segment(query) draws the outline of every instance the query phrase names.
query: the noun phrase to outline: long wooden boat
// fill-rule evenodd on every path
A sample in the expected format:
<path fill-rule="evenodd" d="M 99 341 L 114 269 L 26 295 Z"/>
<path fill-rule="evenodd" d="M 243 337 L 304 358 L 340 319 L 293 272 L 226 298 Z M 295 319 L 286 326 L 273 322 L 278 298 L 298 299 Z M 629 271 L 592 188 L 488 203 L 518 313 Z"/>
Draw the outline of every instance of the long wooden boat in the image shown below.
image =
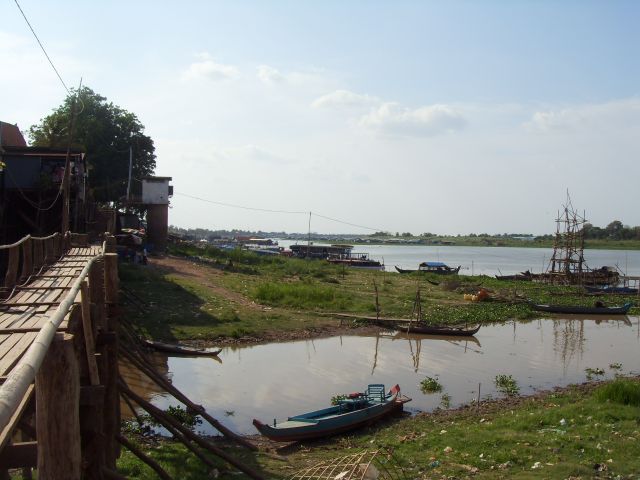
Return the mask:
<path fill-rule="evenodd" d="M 610 294 L 627 295 L 636 295 L 639 293 L 638 288 L 626 287 L 614 287 L 608 286 L 604 287 L 590 286 L 584 286 L 585 290 L 590 293 Z"/>
<path fill-rule="evenodd" d="M 463 327 L 455 327 L 435 325 L 429 325 L 423 322 L 416 322 L 405 325 L 396 325 L 393 329 L 400 331 L 411 333 L 431 335 L 454 336 L 474 336 L 479 330 L 482 325 L 477 325 L 477 327 L 470 329 Z"/>
<path fill-rule="evenodd" d="M 359 258 L 328 258 L 327 261 L 332 264 L 337 265 L 344 265 L 350 267 L 365 269 L 378 270 L 384 270 L 385 267 L 379 261 L 366 258 L 367 259 Z"/>
<path fill-rule="evenodd" d="M 144 345 L 157 351 L 178 355 L 189 356 L 210 356 L 217 357 L 222 350 L 210 350 L 187 347 L 159 342 L 146 339 L 141 339 Z"/>
<path fill-rule="evenodd" d="M 459 273 L 461 266 L 454 268 L 447 265 L 441 262 L 423 262 L 419 264 L 418 269 L 402 269 L 396 266 L 395 267 L 398 273 L 405 274 L 417 272 L 426 273 L 430 273 L 440 275 L 454 275 Z"/>
<path fill-rule="evenodd" d="M 527 271 L 523 272 L 518 273 L 520 274 L 508 275 L 497 275 L 494 277 L 498 280 L 521 281 L 532 281 L 533 277 L 533 276 L 530 271 Z"/>
<path fill-rule="evenodd" d="M 586 314 L 609 315 L 626 314 L 632 306 L 632 303 L 626 303 L 622 306 L 613 307 L 599 306 L 589 307 L 581 306 L 559 305 L 531 304 L 534 310 L 552 313 L 577 314 Z"/>
<path fill-rule="evenodd" d="M 253 424 L 261 434 L 274 441 L 299 441 L 326 437 L 354 429 L 371 423 L 394 412 L 401 411 L 404 404 L 412 399 L 401 394 L 399 385 L 394 386 L 387 394 L 383 384 L 371 384 L 364 393 L 351 394 L 346 398 L 338 401 L 337 405 L 319 410 L 290 417 L 286 420 L 278 423 L 274 420 L 273 426 L 266 424 L 256 419 L 253 420 Z"/>

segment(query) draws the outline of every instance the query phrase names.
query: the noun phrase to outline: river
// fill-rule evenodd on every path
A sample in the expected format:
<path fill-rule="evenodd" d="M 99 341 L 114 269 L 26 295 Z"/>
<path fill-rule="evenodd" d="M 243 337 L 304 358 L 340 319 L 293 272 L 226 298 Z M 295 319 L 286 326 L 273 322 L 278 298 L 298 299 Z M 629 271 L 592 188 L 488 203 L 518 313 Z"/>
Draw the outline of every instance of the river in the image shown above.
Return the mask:
<path fill-rule="evenodd" d="M 394 266 L 407 269 L 416 269 L 419 263 L 426 261 L 441 261 L 453 267 L 462 266 L 460 274 L 477 275 L 515 274 L 527 270 L 538 273 L 547 269 L 553 250 L 548 248 L 490 247 L 481 247 L 414 245 L 356 245 L 353 251 L 368 253 L 371 257 L 385 264 L 387 271 L 395 272 Z M 604 266 L 615 266 L 624 274 L 640 276 L 640 250 L 614 250 L 586 249 L 584 253 L 587 265 L 592 268 L 598 268 Z M 296 242 L 279 240 L 280 245 L 286 247 Z"/>
<path fill-rule="evenodd" d="M 447 338 L 410 335 L 389 332 L 371 336 L 345 336 L 252 346 L 224 348 L 220 355 L 221 362 L 208 358 L 185 358 L 156 355 L 155 363 L 163 366 L 174 385 L 226 425 L 243 434 L 256 433 L 251 423 L 254 417 L 266 422 L 327 406 L 332 395 L 364 390 L 369 383 L 384 383 L 388 388 L 397 383 L 414 400 L 405 406 L 409 412 L 430 411 L 441 405 L 445 393 L 451 407 L 471 402 L 477 397 L 479 386 L 482 399 L 501 395 L 494 384 L 496 375 L 511 375 L 517 382 L 522 394 L 585 381 L 587 368 L 600 368 L 605 372 L 601 378 L 611 378 L 617 373 L 638 373 L 640 369 L 640 318 L 619 316 L 608 319 L 569 317 L 483 326 L 473 339 Z M 167 395 L 147 388 L 146 394 L 158 406 L 164 408 L 178 403 Z M 425 394 L 420 391 L 420 382 L 427 377 L 437 378 L 443 389 L 441 393 Z M 207 433 L 216 433 L 203 424 L 200 429 Z"/>

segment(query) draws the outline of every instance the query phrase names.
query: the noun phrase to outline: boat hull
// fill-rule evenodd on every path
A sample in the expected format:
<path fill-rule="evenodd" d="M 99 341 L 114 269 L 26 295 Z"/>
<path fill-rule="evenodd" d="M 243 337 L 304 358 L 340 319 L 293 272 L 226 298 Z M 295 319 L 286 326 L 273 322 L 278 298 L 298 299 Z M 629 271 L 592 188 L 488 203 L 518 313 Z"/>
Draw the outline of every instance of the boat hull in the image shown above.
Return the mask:
<path fill-rule="evenodd" d="M 398 394 L 387 398 L 384 402 L 369 402 L 365 408 L 359 408 L 351 411 L 345 410 L 348 406 L 335 406 L 314 412 L 293 417 L 289 417 L 287 421 L 271 426 L 254 418 L 253 424 L 260 433 L 273 441 L 284 442 L 310 440 L 331 436 L 362 427 L 372 423 L 388 415 L 402 411 L 404 403 L 411 400 Z"/>
<path fill-rule="evenodd" d="M 411 333 L 431 335 L 458 336 L 473 336 L 479 331 L 480 325 L 473 329 L 453 328 L 448 327 L 413 325 L 406 326 L 408 327 L 397 326 L 396 329 L 400 331 Z"/>
<path fill-rule="evenodd" d="M 537 311 L 552 313 L 577 314 L 613 315 L 626 314 L 633 304 L 628 303 L 620 307 L 590 307 L 574 306 L 552 305 L 547 305 L 533 304 L 532 308 Z"/>

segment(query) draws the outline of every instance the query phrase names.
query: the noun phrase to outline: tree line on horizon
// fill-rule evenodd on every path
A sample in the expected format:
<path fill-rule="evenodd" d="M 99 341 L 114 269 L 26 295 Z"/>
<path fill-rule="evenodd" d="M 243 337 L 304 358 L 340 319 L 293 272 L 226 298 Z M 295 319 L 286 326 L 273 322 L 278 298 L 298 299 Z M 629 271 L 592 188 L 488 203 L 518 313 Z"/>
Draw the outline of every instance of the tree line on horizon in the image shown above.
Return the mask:
<path fill-rule="evenodd" d="M 394 232 L 379 231 L 368 235 L 344 234 L 332 234 L 337 237 L 397 238 L 449 238 L 454 237 L 459 238 L 463 237 L 472 238 L 503 238 L 541 240 L 553 239 L 555 234 L 548 234 L 536 236 L 529 233 L 508 233 L 494 234 L 482 233 L 478 234 L 472 233 L 465 235 L 443 235 L 427 232 L 420 235 L 414 235 L 409 232 Z M 230 230 L 211 230 L 204 228 L 183 228 L 171 225 L 168 230 L 172 233 L 177 234 L 188 238 L 201 239 L 231 238 L 237 236 L 280 237 L 290 235 L 308 235 L 304 232 L 296 233 L 255 231 L 234 229 Z M 615 220 L 602 228 L 586 222 L 583 227 L 583 232 L 585 240 L 640 240 L 640 226 L 625 226 L 620 220 Z M 317 232 L 311 235 L 318 237 Z"/>

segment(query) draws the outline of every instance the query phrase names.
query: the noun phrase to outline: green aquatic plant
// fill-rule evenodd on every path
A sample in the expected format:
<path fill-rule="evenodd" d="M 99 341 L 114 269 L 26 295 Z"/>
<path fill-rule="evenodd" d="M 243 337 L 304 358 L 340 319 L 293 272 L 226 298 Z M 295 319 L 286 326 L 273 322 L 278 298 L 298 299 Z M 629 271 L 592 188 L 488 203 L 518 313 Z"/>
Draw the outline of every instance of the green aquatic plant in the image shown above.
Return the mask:
<path fill-rule="evenodd" d="M 605 374 L 605 371 L 601 368 L 597 368 L 599 367 L 593 368 L 589 367 L 585 369 L 586 375 L 587 380 L 591 380 L 595 377 L 601 376 Z"/>
<path fill-rule="evenodd" d="M 500 374 L 495 377 L 495 384 L 497 388 L 500 392 L 509 396 L 513 396 L 519 394 L 519 387 L 516 380 L 510 375 Z"/>
<path fill-rule="evenodd" d="M 442 391 L 442 386 L 438 381 L 437 377 L 427 377 L 420 382 L 420 388 L 423 393 L 426 394 L 434 393 Z"/>

